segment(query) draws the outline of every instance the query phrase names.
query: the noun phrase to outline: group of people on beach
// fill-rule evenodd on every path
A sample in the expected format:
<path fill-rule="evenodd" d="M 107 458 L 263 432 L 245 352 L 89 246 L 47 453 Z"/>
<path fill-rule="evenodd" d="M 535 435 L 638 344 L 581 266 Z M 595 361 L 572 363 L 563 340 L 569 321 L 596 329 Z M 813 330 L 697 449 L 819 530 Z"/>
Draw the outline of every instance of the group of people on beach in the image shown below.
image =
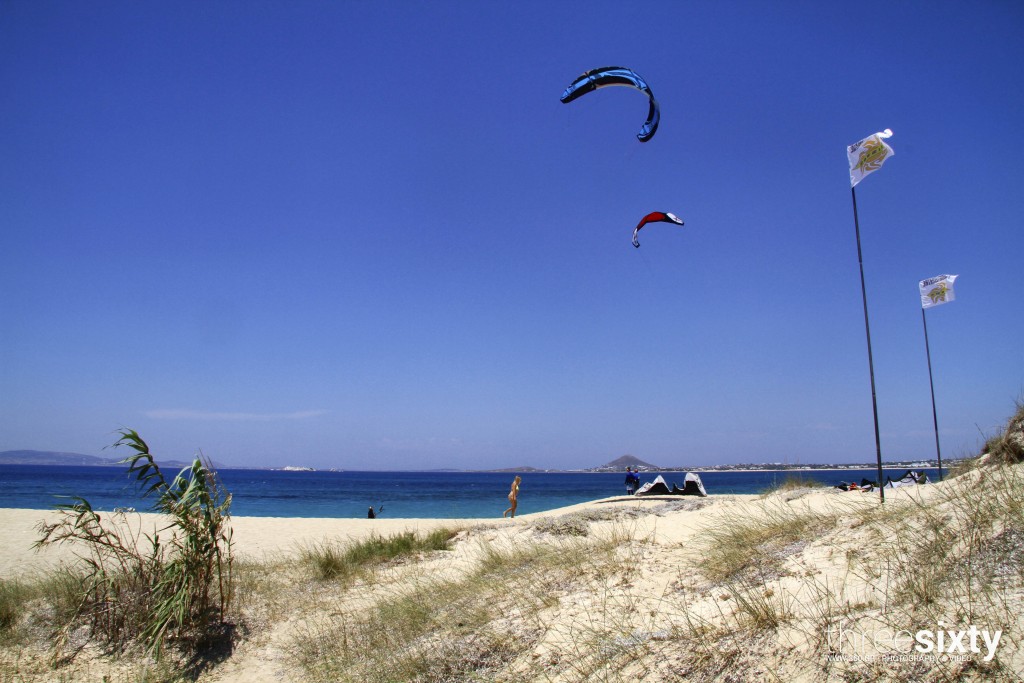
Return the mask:
<path fill-rule="evenodd" d="M 518 503 L 518 496 L 521 480 L 521 476 L 516 475 L 512 483 L 508 498 L 510 505 L 503 513 L 503 517 L 507 517 L 514 518 Z M 367 519 L 375 519 L 384 510 L 383 504 L 375 511 L 374 506 L 369 507 L 367 514 Z"/>
<path fill-rule="evenodd" d="M 518 497 L 521 481 L 521 476 L 517 475 L 514 479 L 507 497 L 510 505 L 503 513 L 503 518 L 514 518 L 518 503 Z M 633 495 L 639 486 L 640 482 L 638 474 L 629 467 L 627 467 L 626 482 L 627 495 Z M 368 511 L 368 518 L 372 519 L 384 509 L 382 504 L 379 511 L 376 514 L 372 505 Z"/>
<path fill-rule="evenodd" d="M 517 475 L 513 480 L 510 491 L 507 497 L 511 506 L 503 512 L 503 518 L 514 518 L 518 503 L 518 496 L 522 477 Z M 634 470 L 627 466 L 625 483 L 626 487 L 627 495 L 633 495 L 640 486 L 640 480 L 638 474 L 638 470 Z"/>

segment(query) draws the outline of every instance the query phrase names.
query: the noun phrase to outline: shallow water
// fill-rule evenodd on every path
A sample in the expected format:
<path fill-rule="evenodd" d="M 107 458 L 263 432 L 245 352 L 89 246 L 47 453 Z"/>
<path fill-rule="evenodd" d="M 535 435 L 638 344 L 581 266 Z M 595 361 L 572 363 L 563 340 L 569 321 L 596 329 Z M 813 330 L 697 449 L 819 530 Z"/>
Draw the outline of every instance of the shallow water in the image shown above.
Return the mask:
<path fill-rule="evenodd" d="M 500 516 L 508 504 L 506 497 L 514 474 L 486 472 L 390 472 L 332 471 L 298 472 L 274 470 L 220 469 L 219 473 L 226 489 L 232 494 L 232 514 L 239 516 L 366 518 L 368 507 L 383 508 L 382 516 L 398 518 L 471 518 Z M 110 511 L 117 507 L 132 507 L 140 511 L 148 510 L 147 502 L 138 496 L 134 480 L 123 467 L 87 467 L 0 465 L 0 507 L 48 509 L 59 503 L 71 502 L 71 495 L 86 498 L 95 509 Z M 517 515 L 543 511 L 625 493 L 623 473 L 558 473 L 523 473 Z M 761 493 L 795 474 L 831 486 L 842 482 L 876 478 L 876 469 L 824 470 L 729 472 L 705 472 L 699 474 L 709 495 Z M 665 481 L 683 486 L 685 472 L 662 472 Z M 657 473 L 641 473 L 641 482 L 651 481 Z M 897 477 L 906 470 L 885 470 L 886 476 Z M 928 476 L 934 480 L 938 471 L 928 469 Z"/>

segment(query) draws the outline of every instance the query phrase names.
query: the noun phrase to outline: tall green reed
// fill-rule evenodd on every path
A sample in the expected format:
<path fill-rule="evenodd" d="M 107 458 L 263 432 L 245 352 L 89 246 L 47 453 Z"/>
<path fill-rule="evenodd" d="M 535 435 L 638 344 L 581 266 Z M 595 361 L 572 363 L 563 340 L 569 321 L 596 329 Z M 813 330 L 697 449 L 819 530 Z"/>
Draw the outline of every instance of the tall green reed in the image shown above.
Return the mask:
<path fill-rule="evenodd" d="M 83 497 L 72 497 L 73 502 L 56 506 L 60 516 L 55 523 L 39 525 L 40 537 L 34 547 L 70 543 L 79 548 L 83 577 L 77 607 L 56 636 L 54 657 L 60 659 L 72 631 L 83 622 L 89 626 L 91 635 L 117 651 L 134 641 L 140 641 L 149 653 L 159 657 L 168 640 L 200 642 L 221 633 L 232 596 L 232 532 L 229 524 L 231 497 L 208 462 L 201 455 L 168 482 L 142 438 L 134 430 L 122 430 L 114 447 L 126 447 L 135 452 L 121 461 L 135 477 L 143 498 L 151 499 L 150 512 L 162 514 L 168 523 L 150 534 L 137 531 L 127 524 L 110 523 Z"/>

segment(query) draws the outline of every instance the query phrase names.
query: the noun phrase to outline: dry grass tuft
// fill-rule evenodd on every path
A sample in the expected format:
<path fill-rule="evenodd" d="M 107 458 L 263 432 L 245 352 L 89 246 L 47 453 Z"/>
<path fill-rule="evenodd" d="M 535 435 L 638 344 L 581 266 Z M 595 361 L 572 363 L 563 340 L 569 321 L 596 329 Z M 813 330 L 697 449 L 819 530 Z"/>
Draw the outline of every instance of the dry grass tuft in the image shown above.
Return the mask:
<path fill-rule="evenodd" d="M 712 508 L 690 517 L 689 506 L 706 506 L 711 500 L 606 508 L 526 523 L 441 532 L 435 540 L 405 535 L 351 544 L 321 543 L 299 557 L 237 564 L 238 593 L 231 618 L 250 627 L 243 641 L 277 666 L 266 678 L 303 682 L 492 681 L 604 682 L 841 681 L 1017 681 L 1024 677 L 1024 464 L 984 466 L 938 484 L 897 490 L 882 504 L 871 496 L 817 494 L 791 499 L 792 490 L 754 499 L 717 498 Z M 94 657 L 94 670 L 65 664 L 54 671 L 30 656 L 36 643 L 48 639 L 46 624 L 58 623 L 58 593 L 74 596 L 77 575 L 67 574 L 58 583 L 0 582 L 0 680 L 171 681 L 177 676 L 168 665 L 141 661 L 118 665 Z M 893 646 L 848 636 L 934 629 L 940 623 L 949 629 L 1000 628 L 1003 636 L 993 656 L 892 658 Z M 232 678 L 215 669 L 212 681 L 258 680 L 241 674 Z"/>
<path fill-rule="evenodd" d="M 705 531 L 706 539 L 701 550 L 700 569 L 712 583 L 726 582 L 741 576 L 748 580 L 755 578 L 763 582 L 778 577 L 785 558 L 801 550 L 811 538 L 819 536 L 836 523 L 837 514 L 817 513 L 778 498 L 771 498 L 752 504 L 737 506 L 724 513 Z"/>
<path fill-rule="evenodd" d="M 291 641 L 289 651 L 309 681 L 449 681 L 486 679 L 533 648 L 545 631 L 538 613 L 556 603 L 574 575 L 602 554 L 601 545 L 566 541 L 553 544 L 541 543 L 501 547 L 490 544 L 481 546 L 480 558 L 474 569 L 461 578 L 424 580 L 376 602 L 366 609 L 316 620 Z"/>
<path fill-rule="evenodd" d="M 984 447 L 984 453 L 988 455 L 987 461 L 993 464 L 1014 464 L 1024 462 L 1024 401 L 1018 400 L 1016 406 L 1016 412 L 1009 419 L 1006 426 L 998 434 L 987 441 Z"/>
<path fill-rule="evenodd" d="M 458 530 L 440 528 L 423 535 L 410 532 L 384 537 L 375 535 L 365 540 L 346 545 L 335 541 L 325 541 L 308 545 L 300 550 L 300 561 L 311 569 L 314 576 L 319 580 L 335 580 L 345 583 L 349 583 L 372 567 L 421 553 L 450 550 Z"/>

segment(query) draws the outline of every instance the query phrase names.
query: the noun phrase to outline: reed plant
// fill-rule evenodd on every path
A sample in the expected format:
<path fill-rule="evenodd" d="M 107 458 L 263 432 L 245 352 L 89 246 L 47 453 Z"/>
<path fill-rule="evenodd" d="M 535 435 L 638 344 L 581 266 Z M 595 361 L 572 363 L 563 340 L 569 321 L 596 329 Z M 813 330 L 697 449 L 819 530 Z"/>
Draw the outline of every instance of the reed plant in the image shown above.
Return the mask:
<path fill-rule="evenodd" d="M 82 574 L 75 609 L 58 632 L 54 656 L 60 658 L 74 630 L 84 622 L 93 636 L 115 651 L 121 650 L 136 640 L 158 659 L 168 639 L 198 644 L 225 632 L 224 618 L 232 597 L 232 543 L 229 516 L 231 497 L 221 484 L 212 467 L 201 456 L 168 482 L 142 438 L 133 430 L 122 430 L 114 447 L 126 447 L 135 452 L 121 461 L 138 483 L 143 497 L 151 500 L 151 511 L 162 515 L 166 525 L 150 534 L 133 530 L 130 525 L 114 523 L 94 509 L 85 497 L 73 497 L 74 502 L 57 506 L 60 516 L 57 522 L 40 524 L 36 548 L 65 543 L 78 547 Z"/>

